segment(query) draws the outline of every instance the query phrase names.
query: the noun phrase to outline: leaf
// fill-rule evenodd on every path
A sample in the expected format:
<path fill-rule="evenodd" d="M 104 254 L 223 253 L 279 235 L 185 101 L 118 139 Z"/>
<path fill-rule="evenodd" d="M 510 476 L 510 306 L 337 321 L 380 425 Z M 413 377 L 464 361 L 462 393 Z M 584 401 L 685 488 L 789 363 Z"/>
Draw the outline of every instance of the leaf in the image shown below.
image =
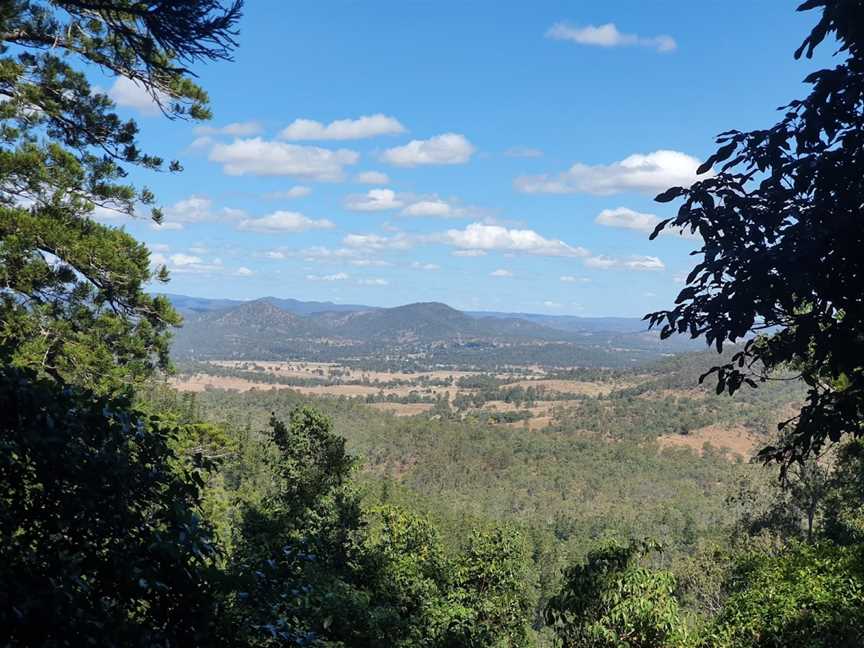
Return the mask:
<path fill-rule="evenodd" d="M 684 194 L 685 190 L 681 187 L 673 187 L 668 189 L 655 197 L 654 201 L 661 203 L 667 203 Z"/>

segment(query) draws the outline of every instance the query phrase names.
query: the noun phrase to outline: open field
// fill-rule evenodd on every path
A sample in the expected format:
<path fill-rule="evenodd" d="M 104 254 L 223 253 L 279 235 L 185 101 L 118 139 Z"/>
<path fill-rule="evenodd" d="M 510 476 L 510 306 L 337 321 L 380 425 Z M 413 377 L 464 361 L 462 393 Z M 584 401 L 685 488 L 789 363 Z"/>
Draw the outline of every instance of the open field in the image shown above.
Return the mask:
<path fill-rule="evenodd" d="M 623 434 L 636 434 L 656 441 L 661 447 L 686 448 L 703 455 L 705 444 L 728 451 L 729 458 L 748 458 L 766 442 L 765 432 L 776 427 L 777 414 L 792 410 L 785 396 L 776 401 L 767 390 L 758 390 L 756 401 L 738 402 L 721 398 L 695 384 L 698 370 L 692 380 L 671 369 L 625 372 L 597 372 L 575 369 L 545 370 L 538 366 L 508 367 L 501 371 L 460 370 L 396 371 L 372 370 L 333 363 L 297 361 L 214 361 L 181 366 L 181 372 L 170 381 L 178 391 L 197 392 L 220 390 L 239 392 L 285 390 L 311 397 L 350 398 L 379 413 L 399 417 L 446 417 L 477 420 L 530 432 L 557 426 L 565 433 L 597 433 L 613 442 Z M 757 398 L 769 397 L 764 403 Z"/>

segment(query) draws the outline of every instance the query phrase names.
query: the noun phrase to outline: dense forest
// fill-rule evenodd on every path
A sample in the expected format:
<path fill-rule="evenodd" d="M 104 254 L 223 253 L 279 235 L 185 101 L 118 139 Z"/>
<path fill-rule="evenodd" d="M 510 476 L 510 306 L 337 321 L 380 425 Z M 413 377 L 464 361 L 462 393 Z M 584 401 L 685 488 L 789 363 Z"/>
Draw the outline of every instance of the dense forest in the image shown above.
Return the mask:
<path fill-rule="evenodd" d="M 193 66 L 233 57 L 243 1 L 12 0 L 0 4 L 0 525 L 0 646 L 340 646 L 851 647 L 864 644 L 864 393 L 861 205 L 864 200 L 864 4 L 859 0 L 808 0 L 800 8 L 814 14 L 815 25 L 795 56 L 811 55 L 825 38 L 836 39 L 837 66 L 808 76 L 809 95 L 782 108 L 782 121 L 767 130 L 723 133 L 702 171 L 716 170 L 692 186 L 671 188 L 656 199 L 682 201 L 677 217 L 661 224 L 698 231 L 704 247 L 673 308 L 646 316 L 664 339 L 679 333 L 707 341 L 718 352 L 678 355 L 648 364 L 555 361 L 557 346 L 544 346 L 551 376 L 604 386 L 579 395 L 513 385 L 498 365 L 532 364 L 529 345 L 503 359 L 448 347 L 431 363 L 472 365 L 478 373 L 428 379 L 412 398 L 430 407 L 404 418 L 374 408 L 378 396 L 312 396 L 298 389 L 340 381 L 337 372 L 300 382 L 249 366 L 194 363 L 180 369 L 281 384 L 285 389 L 183 393 L 171 387 L 171 334 L 181 319 L 168 298 L 150 290 L 169 275 L 129 233 L 92 218 L 98 208 L 163 220 L 152 191 L 128 183 L 137 172 L 181 172 L 181 166 L 140 150 L 137 123 L 118 117 L 114 102 L 81 71 L 93 68 L 141 84 L 169 119 L 208 120 L 209 98 L 192 73 Z M 706 443 L 701 449 L 660 442 L 710 426 L 741 426 L 763 446 L 753 460 Z M 556 412 L 548 425 L 532 427 L 524 404 L 542 401 Z M 458 326 L 511 327 L 510 320 L 477 324 L 435 307 Z M 434 387 L 461 388 L 460 399 L 423 397 Z M 371 336 L 384 313 L 359 322 Z M 374 357 L 359 363 L 369 370 L 388 360 Z M 491 400 L 513 406 L 488 413 Z"/>

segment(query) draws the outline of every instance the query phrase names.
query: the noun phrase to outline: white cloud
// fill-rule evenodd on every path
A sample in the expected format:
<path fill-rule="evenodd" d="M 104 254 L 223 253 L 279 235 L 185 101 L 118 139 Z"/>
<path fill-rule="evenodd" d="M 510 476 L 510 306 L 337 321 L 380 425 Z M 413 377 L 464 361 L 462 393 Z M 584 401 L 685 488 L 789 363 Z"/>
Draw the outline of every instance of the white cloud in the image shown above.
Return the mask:
<path fill-rule="evenodd" d="M 176 266 L 183 266 L 203 263 L 203 261 L 200 257 L 181 253 L 176 253 L 169 257 L 172 264 Z"/>
<path fill-rule="evenodd" d="M 396 249 L 401 250 L 408 249 L 413 246 L 413 241 L 407 236 L 403 234 L 398 234 L 392 237 L 388 237 L 375 234 L 349 234 L 343 238 L 343 243 L 347 246 L 355 249 L 378 250 Z"/>
<path fill-rule="evenodd" d="M 411 267 L 415 269 L 427 271 L 435 271 L 440 270 L 440 265 L 435 264 L 431 263 L 423 263 L 415 261 L 416 262 L 412 262 Z"/>
<path fill-rule="evenodd" d="M 696 158 L 677 151 L 659 150 L 646 154 L 633 154 L 622 160 L 608 165 L 588 165 L 578 162 L 568 170 L 553 176 L 546 175 L 517 177 L 514 184 L 519 191 L 527 193 L 586 193 L 596 195 L 609 195 L 622 192 L 633 191 L 648 193 L 660 192 L 672 186 L 690 186 L 696 179 L 696 170 L 701 164 Z"/>
<path fill-rule="evenodd" d="M 159 105 L 152 95 L 147 91 L 143 85 L 123 76 L 118 76 L 107 94 L 118 106 L 136 109 L 144 115 L 155 115 L 160 113 Z M 171 100 L 169 96 L 161 92 L 157 92 L 157 96 L 163 104 L 168 104 Z"/>
<path fill-rule="evenodd" d="M 288 257 L 287 253 L 277 250 L 272 250 L 264 253 L 264 257 L 275 260 L 282 260 Z"/>
<path fill-rule="evenodd" d="M 463 135 L 454 133 L 447 133 L 425 140 L 413 140 L 405 145 L 388 149 L 382 153 L 381 158 L 384 162 L 398 166 L 411 167 L 421 165 L 444 165 L 463 164 L 469 161 L 476 149 Z"/>
<path fill-rule="evenodd" d="M 504 155 L 508 157 L 521 158 L 538 158 L 543 156 L 543 151 L 537 148 L 525 147 L 512 147 L 504 151 Z"/>
<path fill-rule="evenodd" d="M 363 195 L 351 195 L 346 198 L 344 202 L 345 208 L 352 211 L 365 212 L 372 212 L 396 209 L 402 206 L 403 202 L 397 198 L 395 192 L 389 189 L 372 189 Z"/>
<path fill-rule="evenodd" d="M 610 227 L 628 229 L 649 233 L 653 232 L 660 220 L 655 214 L 643 213 L 624 207 L 620 207 L 613 209 L 605 209 L 600 212 L 594 221 L 598 224 Z"/>
<path fill-rule="evenodd" d="M 407 206 L 402 212 L 402 215 L 420 217 L 440 217 L 445 218 L 459 215 L 458 210 L 451 206 L 448 202 L 435 198 L 431 199 L 421 200 Z"/>
<path fill-rule="evenodd" d="M 543 302 L 543 306 L 546 308 L 551 309 L 559 309 L 563 307 L 563 304 L 549 300 Z"/>
<path fill-rule="evenodd" d="M 388 267 L 393 265 L 389 262 L 378 259 L 355 259 L 348 262 L 352 265 L 356 267 Z"/>
<path fill-rule="evenodd" d="M 483 250 L 471 249 L 464 250 L 455 250 L 450 253 L 454 256 L 463 257 L 479 257 L 486 256 L 487 253 Z"/>
<path fill-rule="evenodd" d="M 322 246 L 313 246 L 300 250 L 299 255 L 307 261 L 324 261 L 334 259 L 343 259 L 358 256 L 358 251 L 344 248 L 333 249 Z"/>
<path fill-rule="evenodd" d="M 583 45 L 604 47 L 639 46 L 654 49 L 659 52 L 670 52 L 676 49 L 677 43 L 670 35 L 660 35 L 652 37 L 645 37 L 635 34 L 621 33 L 613 22 L 598 26 L 590 25 L 582 27 L 576 27 L 562 22 L 554 25 L 547 31 L 546 36 L 551 39 L 571 41 Z"/>
<path fill-rule="evenodd" d="M 222 222 L 239 220 L 246 215 L 243 210 L 224 207 L 214 211 L 212 200 L 206 196 L 192 195 L 167 207 L 163 210 L 164 220 L 162 224 L 154 229 L 183 229 L 184 224 L 207 222 Z"/>
<path fill-rule="evenodd" d="M 162 254 L 151 255 L 151 265 L 166 265 L 172 272 L 184 274 L 208 274 L 214 272 L 221 272 L 223 268 L 221 259 L 215 258 L 207 262 L 199 256 L 181 253 L 177 253 L 166 257 Z"/>
<path fill-rule="evenodd" d="M 347 140 L 362 139 L 384 135 L 391 135 L 403 133 L 407 130 L 397 119 L 379 113 L 354 119 L 344 119 L 334 121 L 326 125 L 317 121 L 306 119 L 297 119 L 279 133 L 279 138 L 286 140 Z"/>
<path fill-rule="evenodd" d="M 306 279 L 310 281 L 323 281 L 328 282 L 341 281 L 349 279 L 351 277 L 346 273 L 340 272 L 335 274 L 323 275 L 316 275 L 312 274 L 306 275 Z"/>
<path fill-rule="evenodd" d="M 229 175 L 292 176 L 321 181 L 338 181 L 344 178 L 344 166 L 355 164 L 359 158 L 358 152 L 346 149 L 334 150 L 310 146 L 304 146 L 264 140 L 259 137 L 249 139 L 237 139 L 229 144 L 215 144 L 211 150 L 209 160 L 223 164 L 223 171 Z"/>
<path fill-rule="evenodd" d="M 658 257 L 650 256 L 633 256 L 623 259 L 619 259 L 602 255 L 587 258 L 584 262 L 587 267 L 604 270 L 613 269 L 619 269 L 637 271 L 644 271 L 663 270 L 666 266 Z"/>
<path fill-rule="evenodd" d="M 384 286 L 389 285 L 389 281 L 381 278 L 369 278 L 357 280 L 357 283 L 361 285 L 380 286 Z"/>
<path fill-rule="evenodd" d="M 241 266 L 236 270 L 234 274 L 241 277 L 249 277 L 255 274 L 252 270 L 244 266 Z"/>
<path fill-rule="evenodd" d="M 204 196 L 192 195 L 185 199 L 179 201 L 164 210 L 166 221 L 188 223 L 200 222 L 210 220 L 211 216 L 212 201 L 208 198 Z"/>
<path fill-rule="evenodd" d="M 148 243 L 147 246 L 152 252 L 157 253 L 164 253 L 170 251 L 170 246 L 166 244 L 152 244 Z"/>
<path fill-rule="evenodd" d="M 271 199 L 275 200 L 282 199 L 293 199 L 307 196 L 312 193 L 312 189 L 306 186 L 298 185 L 283 191 L 275 191 L 266 193 L 262 196 L 266 199 Z"/>
<path fill-rule="evenodd" d="M 368 184 L 376 184 L 380 185 L 389 184 L 390 180 L 389 176 L 385 173 L 378 171 L 368 171 L 359 173 L 355 177 L 355 181 L 359 183 Z"/>
<path fill-rule="evenodd" d="M 490 276 L 495 277 L 509 278 L 514 276 L 514 273 L 512 271 L 505 269 L 496 269 L 490 273 Z"/>
<path fill-rule="evenodd" d="M 443 242 L 464 250 L 494 250 L 544 256 L 571 257 L 585 257 L 590 253 L 582 247 L 573 247 L 558 239 L 546 239 L 533 230 L 523 229 L 509 229 L 503 226 L 472 223 L 462 230 L 450 229 L 443 236 Z"/>
<path fill-rule="evenodd" d="M 294 233 L 317 229 L 331 229 L 335 225 L 327 219 L 313 220 L 297 212 L 283 211 L 277 211 L 264 217 L 242 220 L 237 229 L 265 233 L 272 233 L 289 232 Z"/>
<path fill-rule="evenodd" d="M 202 136 L 225 135 L 239 137 L 245 137 L 258 134 L 264 129 L 258 121 L 248 121 L 246 122 L 235 122 L 219 127 L 205 125 L 196 127 L 193 131 L 198 135 Z"/>
<path fill-rule="evenodd" d="M 119 210 L 106 207 L 100 205 L 96 205 L 90 214 L 90 218 L 103 222 L 108 221 L 113 221 L 126 219 L 131 217 L 126 213 Z"/>
<path fill-rule="evenodd" d="M 594 221 L 598 224 L 610 227 L 628 229 L 651 234 L 662 219 L 653 214 L 643 213 L 624 207 L 613 209 L 605 209 L 600 212 Z M 689 239 L 699 239 L 699 236 L 687 230 L 670 226 L 668 226 L 661 231 L 661 235 L 672 236 L 679 236 Z"/>
<path fill-rule="evenodd" d="M 559 277 L 560 281 L 564 283 L 589 283 L 591 279 L 581 277 L 577 277 L 572 275 L 565 275 Z"/>
<path fill-rule="evenodd" d="M 175 222 L 165 222 L 161 223 L 151 222 L 150 225 L 151 229 L 158 231 L 174 231 L 184 229 L 183 224 Z"/>

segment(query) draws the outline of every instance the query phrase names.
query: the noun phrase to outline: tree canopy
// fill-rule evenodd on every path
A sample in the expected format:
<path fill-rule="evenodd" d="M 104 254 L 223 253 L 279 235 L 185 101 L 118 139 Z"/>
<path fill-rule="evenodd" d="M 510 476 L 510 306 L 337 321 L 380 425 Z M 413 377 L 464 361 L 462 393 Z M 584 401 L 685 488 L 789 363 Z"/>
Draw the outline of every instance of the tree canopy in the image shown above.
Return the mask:
<path fill-rule="evenodd" d="M 236 0 L 225 6 L 215 0 L 149 1 L 12 0 L 0 6 L 0 300 L 0 360 L 104 390 L 133 382 L 168 364 L 168 329 L 181 321 L 166 300 L 143 292 L 150 280 L 168 280 L 165 268 L 151 268 L 147 248 L 122 231 L 94 221 L 95 210 L 111 210 L 132 216 L 149 206 L 157 223 L 161 217 L 154 194 L 145 187 L 137 188 L 126 181 L 130 166 L 178 172 L 181 166 L 139 149 L 137 123 L 117 116 L 110 96 L 90 83 L 89 69 L 140 85 L 169 118 L 209 119 L 208 96 L 194 81 L 188 65 L 200 60 L 229 59 L 243 2 Z"/>
<path fill-rule="evenodd" d="M 808 96 L 782 107 L 783 118 L 771 128 L 746 132 L 733 130 L 718 135 L 719 148 L 698 170 L 707 176 L 690 187 L 673 187 L 656 198 L 661 202 L 683 199 L 676 217 L 661 222 L 651 236 L 673 225 L 699 234 L 704 242 L 700 259 L 687 278 L 673 308 L 645 316 L 666 337 L 678 332 L 703 337 L 720 351 L 726 343 L 744 342 L 743 348 L 726 363 L 712 369 L 717 378 L 717 390 L 733 392 L 745 384 L 755 387 L 779 367 L 794 367 L 808 386 L 807 399 L 799 415 L 784 424 L 782 442 L 764 449 L 761 457 L 788 465 L 846 434 L 861 435 L 864 410 L 864 231 L 862 213 L 864 193 L 864 3 L 856 0 L 807 0 L 798 10 L 822 9 L 821 18 L 794 55 L 809 57 L 825 39 L 835 40 L 841 63 L 805 77 L 811 88 Z"/>

